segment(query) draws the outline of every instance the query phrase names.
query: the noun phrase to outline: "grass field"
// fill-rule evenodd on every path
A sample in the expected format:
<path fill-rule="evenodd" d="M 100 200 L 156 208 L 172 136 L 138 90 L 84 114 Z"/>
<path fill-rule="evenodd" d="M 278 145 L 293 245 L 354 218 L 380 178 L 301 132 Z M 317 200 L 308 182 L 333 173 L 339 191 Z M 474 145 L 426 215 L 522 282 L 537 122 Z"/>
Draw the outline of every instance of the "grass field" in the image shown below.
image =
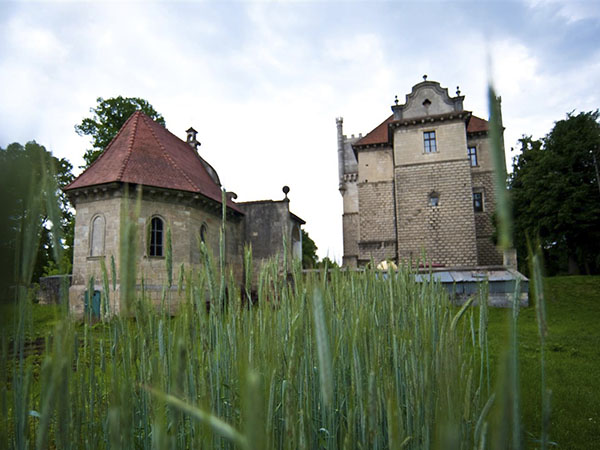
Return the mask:
<path fill-rule="evenodd" d="M 600 276 L 573 276 L 548 278 L 544 280 L 547 314 L 548 332 L 546 354 L 546 383 L 551 392 L 551 421 L 549 430 L 550 440 L 558 444 L 558 449 L 600 449 Z M 538 436 L 541 424 L 540 353 L 540 343 L 535 308 L 531 307 L 522 310 L 519 317 L 519 355 L 523 424 L 528 448 L 536 448 L 531 435 Z M 490 310 L 489 335 L 491 350 L 496 366 L 501 360 L 500 355 L 506 341 L 506 334 L 509 311 L 501 310 Z"/>
<path fill-rule="evenodd" d="M 208 271 L 186 275 L 185 300 L 174 318 L 150 306 L 143 296 L 130 299 L 131 317 L 121 315 L 94 325 L 74 323 L 68 316 L 58 320 L 50 336 L 34 339 L 37 327 L 48 329 L 47 319 L 57 320 L 39 307 L 24 309 L 13 337 L 3 336 L 0 375 L 4 386 L 0 407 L 6 413 L 0 421 L 0 440 L 15 448 L 103 448 L 332 448 L 473 448 L 486 439 L 489 367 L 483 355 L 487 342 L 485 330 L 475 338 L 479 325 L 468 327 L 474 315 L 451 307 L 445 291 L 438 283 L 415 284 L 406 271 L 385 279 L 375 271 L 304 275 L 296 268 L 292 282 L 280 274 L 275 263 L 261 271 L 256 305 L 240 308 L 240 291 L 232 284 L 224 291 Z M 205 305 L 206 293 L 214 300 L 208 314 Z"/>
<path fill-rule="evenodd" d="M 15 328 L 15 310 L 5 306 L 0 310 L 3 341 L 3 380 L 1 437 L 16 447 L 69 445 L 87 448 L 114 448 L 124 444 L 150 448 L 228 446 L 237 441 L 239 447 L 320 448 L 358 447 L 374 448 L 448 448 L 449 442 L 463 449 L 480 443 L 477 431 L 486 399 L 485 384 L 477 381 L 480 369 L 487 370 L 474 336 L 479 334 L 477 306 L 463 316 L 455 332 L 448 331 L 459 309 L 442 304 L 443 295 L 435 285 L 421 289 L 404 279 L 397 282 L 381 282 L 371 273 L 345 278 L 339 272 L 331 282 L 316 277 L 300 286 L 299 297 L 289 287 L 270 283 L 269 295 L 279 297 L 280 305 L 225 317 L 188 310 L 174 319 L 138 309 L 135 322 L 120 320 L 94 326 L 64 323 L 59 307 L 33 305 L 24 328 L 25 342 L 39 342 L 43 349 L 30 348 L 22 372 L 6 358 Z M 546 385 L 552 391 L 549 439 L 563 449 L 599 449 L 600 395 L 598 384 L 600 373 L 600 277 L 561 277 L 545 279 L 548 331 L 546 346 Z M 525 448 L 538 448 L 541 424 L 540 343 L 534 306 L 520 311 L 518 333 L 522 441 Z M 488 332 L 493 384 L 499 384 L 493 368 L 502 366 L 507 347 L 510 310 L 489 310 Z M 205 409 L 184 409 L 190 406 L 169 404 L 162 391 Z M 318 284 L 324 296 L 317 302 L 305 293 Z M 160 390 L 159 397 L 138 388 L 144 383 Z M 41 417 L 48 416 L 47 433 L 40 438 Z M 24 404 L 15 395 L 29 383 Z M 194 351 L 197 345 L 214 350 L 210 353 Z M 43 406 L 49 395 L 53 395 L 51 409 Z M 128 436 L 119 435 L 130 426 L 136 431 Z M 27 440 L 14 439 L 19 430 Z M 494 449 L 493 432 L 487 445 Z M 55 380 L 63 374 L 67 384 Z M 86 441 L 86 433 L 96 438 Z M 179 427 L 185 434 L 174 432 Z"/>

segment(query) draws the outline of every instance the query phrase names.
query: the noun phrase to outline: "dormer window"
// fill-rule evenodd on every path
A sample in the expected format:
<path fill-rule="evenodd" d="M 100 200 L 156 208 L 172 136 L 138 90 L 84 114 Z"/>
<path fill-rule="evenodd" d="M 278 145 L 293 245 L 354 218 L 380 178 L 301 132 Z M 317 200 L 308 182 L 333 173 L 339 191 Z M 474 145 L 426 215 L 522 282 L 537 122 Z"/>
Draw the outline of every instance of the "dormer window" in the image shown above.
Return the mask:
<path fill-rule="evenodd" d="M 436 135 L 435 131 L 427 131 L 425 132 L 424 133 L 424 149 L 425 153 L 436 153 L 437 151 L 436 139 Z"/>

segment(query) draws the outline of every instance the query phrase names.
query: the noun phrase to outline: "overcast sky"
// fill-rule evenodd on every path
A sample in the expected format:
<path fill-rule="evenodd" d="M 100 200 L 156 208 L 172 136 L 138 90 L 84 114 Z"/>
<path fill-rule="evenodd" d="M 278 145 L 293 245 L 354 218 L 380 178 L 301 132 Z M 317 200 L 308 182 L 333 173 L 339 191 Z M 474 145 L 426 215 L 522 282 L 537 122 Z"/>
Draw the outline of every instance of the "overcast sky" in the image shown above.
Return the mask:
<path fill-rule="evenodd" d="M 336 117 L 343 116 L 345 134 L 367 133 L 389 116 L 395 94 L 402 101 L 424 74 L 448 88 L 452 96 L 459 85 L 468 111 L 487 119 L 486 85 L 490 76 L 502 99 L 507 159 L 521 134 L 543 137 L 568 111 L 589 111 L 600 107 L 600 3 L 596 1 L 491 1 L 361 2 L 344 1 L 178 2 L 0 2 L 0 147 L 35 140 L 59 157 L 67 157 L 76 169 L 83 163 L 82 154 L 91 146 L 88 138 L 77 136 L 73 129 L 96 103 L 96 97 L 128 96 L 146 98 L 165 118 L 168 130 L 182 138 L 190 125 L 199 131 L 201 155 L 215 167 L 225 188 L 238 193 L 238 201 L 282 198 L 281 186 L 290 185 L 291 210 L 307 221 L 305 228 L 319 246 L 319 255 L 342 260 L 342 201 L 338 189 Z"/>

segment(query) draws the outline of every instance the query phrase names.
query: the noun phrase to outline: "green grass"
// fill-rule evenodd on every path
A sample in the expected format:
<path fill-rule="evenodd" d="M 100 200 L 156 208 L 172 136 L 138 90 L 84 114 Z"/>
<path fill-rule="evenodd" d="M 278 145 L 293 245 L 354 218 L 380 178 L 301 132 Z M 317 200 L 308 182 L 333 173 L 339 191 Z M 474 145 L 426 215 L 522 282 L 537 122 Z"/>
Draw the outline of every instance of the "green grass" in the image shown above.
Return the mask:
<path fill-rule="evenodd" d="M 240 291 L 233 285 L 228 286 L 226 307 L 214 307 L 207 313 L 204 303 L 211 271 L 186 275 L 186 300 L 175 318 L 151 307 L 143 297 L 137 296 L 130 305 L 133 317 L 120 316 L 93 326 L 75 323 L 68 315 L 56 323 L 41 353 L 23 358 L 3 347 L 0 375 L 4 387 L 0 407 L 5 413 L 0 421 L 0 437 L 12 447 L 103 448 L 408 448 L 473 448 L 486 434 L 477 424 L 488 419 L 482 408 L 490 396 L 484 381 L 489 368 L 482 358 L 481 340 L 474 338 L 479 326 L 469 326 L 473 313 L 455 312 L 440 284 L 414 284 L 406 272 L 385 280 L 375 272 L 302 275 L 296 267 L 292 284 L 271 265 L 261 272 L 258 303 L 249 308 L 240 308 Z M 20 327 L 14 334 L 16 344 L 30 338 Z M 36 317 L 29 310 L 24 310 L 23 317 Z M 28 319 L 29 327 L 41 322 Z"/>
<path fill-rule="evenodd" d="M 293 448 L 284 444 L 286 428 L 296 446 L 304 439 L 308 447 L 339 447 L 351 437 L 359 443 L 369 442 L 371 434 L 382 449 L 388 447 L 387 422 L 393 418 L 406 426 L 414 413 L 431 429 L 405 448 L 420 448 L 427 441 L 430 447 L 448 437 L 431 419 L 441 417 L 440 405 L 418 410 L 401 407 L 391 394 L 396 391 L 396 362 L 415 364 L 414 356 L 425 357 L 432 364 L 442 364 L 460 380 L 469 376 L 457 363 L 477 367 L 472 345 L 461 344 L 464 353 L 447 360 L 422 349 L 415 341 L 423 339 L 433 346 L 430 333 L 420 335 L 410 317 L 404 319 L 408 329 L 399 328 L 390 337 L 390 325 L 381 319 L 390 311 L 381 302 L 387 289 L 407 289 L 409 296 L 436 293 L 434 285 L 423 292 L 410 285 L 381 283 L 368 273 L 348 278 L 338 273 L 330 285 L 315 277 L 300 284 L 300 298 L 291 289 L 276 284 L 263 291 L 287 296 L 279 301 L 303 303 L 292 308 L 284 305 L 230 313 L 223 317 L 187 312 L 173 320 L 149 311 L 137 310 L 138 322 L 117 320 L 95 325 L 64 323 L 58 306 L 31 305 L 26 312 L 25 339 L 29 341 L 54 334 L 60 345 L 26 357 L 25 365 L 31 367 L 30 399 L 27 408 L 41 413 L 44 389 L 59 372 L 57 351 L 66 352 L 75 366 L 64 389 L 70 401 L 63 403 L 64 420 L 70 423 L 62 432 L 77 445 L 90 448 L 110 447 L 110 417 L 124 419 L 115 407 L 130 410 L 138 424 L 146 407 L 151 420 L 145 425 L 167 443 L 178 445 L 169 425 L 182 420 L 187 431 L 193 428 L 194 411 L 176 416 L 177 404 L 162 417 L 154 408 L 158 398 L 167 405 L 170 401 L 139 390 L 139 382 L 184 399 L 193 408 L 201 405 L 208 418 L 191 441 L 179 436 L 180 444 L 228 445 L 219 434 L 220 427 L 232 425 L 242 438 L 282 448 Z M 546 344 L 546 385 L 552 391 L 549 439 L 563 449 L 599 448 L 600 410 L 600 277 L 553 277 L 544 280 L 548 328 Z M 541 425 L 540 342 L 534 305 L 520 311 L 518 328 L 521 419 L 525 448 L 538 448 Z M 492 369 L 499 366 L 507 346 L 510 309 L 490 309 L 488 331 Z M 13 305 L 2 305 L 0 312 L 3 339 L 13 340 L 18 309 Z M 443 382 L 430 374 L 411 395 L 414 400 L 431 398 L 422 389 L 444 389 Z M 407 313 L 441 312 L 440 325 L 451 326 L 449 319 L 459 311 L 436 303 L 435 309 L 409 309 Z M 468 325 L 472 317 L 476 319 L 479 309 L 471 308 L 461 319 L 457 336 L 469 341 Z M 429 364 L 420 364 L 405 374 L 405 388 L 420 379 Z M 55 410 L 49 423 L 49 442 L 57 445 L 59 410 Z M 321 304 L 314 307 L 306 289 L 315 285 L 326 291 Z M 154 439 L 144 438 L 144 425 L 127 441 L 139 446 L 151 446 Z M 471 407 L 481 412 L 483 398 L 476 399 L 473 391 L 461 386 L 462 395 L 467 395 Z M 327 394 L 343 421 L 333 420 L 325 411 Z M 31 444 L 39 431 L 38 418 L 28 417 Z M 331 301 L 355 294 L 362 304 L 350 300 L 342 310 Z M 402 352 L 398 347 L 406 346 L 405 357 L 388 363 L 386 353 Z M 82 415 L 95 423 L 87 423 L 75 413 L 78 407 L 88 410 L 92 404 L 96 413 Z M 256 413 L 262 426 L 269 417 L 270 427 L 249 426 L 246 421 Z M 4 408 L 11 412 L 11 383 L 3 395 Z M 5 383 L 10 380 L 16 359 L 4 366 Z M 126 346 L 112 354 L 111 343 L 116 335 Z M 5 414 L 2 436 L 14 436 L 6 421 L 13 413 Z M 235 345 L 221 348 L 217 359 L 214 346 L 222 339 Z M 144 379 L 144 363 L 161 375 Z M 196 381 L 178 379 L 177 373 L 200 376 Z M 100 439 L 86 443 L 85 432 L 95 433 Z M 64 341 L 79 338 L 79 351 Z M 286 405 L 286 396 L 307 407 Z M 338 430 L 335 439 L 324 437 L 332 427 Z M 404 440 L 408 435 L 397 428 L 395 439 Z M 203 356 L 188 352 L 198 345 L 203 349 Z M 348 418 L 354 413 L 354 431 L 348 430 Z M 228 359 L 233 355 L 246 355 L 237 364 Z M 331 342 L 320 350 L 316 339 L 321 332 L 321 342 Z M 320 369 L 323 365 L 333 381 L 333 387 Z M 398 316 L 409 304 L 399 300 Z M 127 364 L 123 356 L 134 355 L 134 365 Z M 474 423 L 467 419 L 461 426 L 473 429 Z M 499 377 L 492 371 L 492 384 L 497 386 Z M 214 377 L 228 377 L 217 385 Z M 377 420 L 368 422 L 372 409 Z M 210 424 L 213 419 L 223 420 L 223 424 Z M 149 346 L 145 358 L 141 346 Z M 291 381 L 293 371 L 300 383 Z M 177 391 L 176 384 L 182 382 L 183 390 Z M 249 396 L 258 406 L 249 406 Z M 135 380 L 127 384 L 126 374 Z M 164 367 L 152 365 L 163 360 Z M 210 373 L 203 373 L 202 367 L 210 368 Z M 291 421 L 294 427 L 281 426 Z"/>
<path fill-rule="evenodd" d="M 544 282 L 548 331 L 546 343 L 546 383 L 551 392 L 551 419 L 549 429 L 550 440 L 565 449 L 585 449 L 600 448 L 600 276 L 595 276 L 546 278 Z M 528 448 L 537 448 L 533 437 L 539 438 L 541 424 L 540 341 L 534 306 L 521 310 L 518 329 L 522 423 Z M 510 310 L 491 310 L 489 328 L 490 345 L 495 367 L 499 363 L 506 340 Z"/>

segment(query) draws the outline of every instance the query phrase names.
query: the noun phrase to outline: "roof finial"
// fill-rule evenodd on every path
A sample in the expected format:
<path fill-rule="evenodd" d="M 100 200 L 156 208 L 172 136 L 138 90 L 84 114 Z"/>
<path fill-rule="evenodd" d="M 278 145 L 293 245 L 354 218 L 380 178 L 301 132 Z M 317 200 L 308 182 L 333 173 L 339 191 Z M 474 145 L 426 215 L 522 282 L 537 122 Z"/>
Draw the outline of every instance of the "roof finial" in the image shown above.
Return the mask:
<path fill-rule="evenodd" d="M 288 198 L 287 194 L 289 193 L 290 189 L 286 184 L 285 186 L 283 186 L 282 190 L 285 195 L 285 200 L 288 200 Z"/>
<path fill-rule="evenodd" d="M 457 86 L 456 95 L 459 96 L 460 96 L 461 91 L 460 90 L 459 86 Z"/>
<path fill-rule="evenodd" d="M 395 95 L 395 101 L 394 99 L 395 105 L 396 105 L 400 104 L 399 103 L 398 97 L 399 96 Z"/>
<path fill-rule="evenodd" d="M 424 74 L 423 76 L 423 80 L 426 81 L 427 81 L 427 77 L 428 78 L 427 74 Z"/>

